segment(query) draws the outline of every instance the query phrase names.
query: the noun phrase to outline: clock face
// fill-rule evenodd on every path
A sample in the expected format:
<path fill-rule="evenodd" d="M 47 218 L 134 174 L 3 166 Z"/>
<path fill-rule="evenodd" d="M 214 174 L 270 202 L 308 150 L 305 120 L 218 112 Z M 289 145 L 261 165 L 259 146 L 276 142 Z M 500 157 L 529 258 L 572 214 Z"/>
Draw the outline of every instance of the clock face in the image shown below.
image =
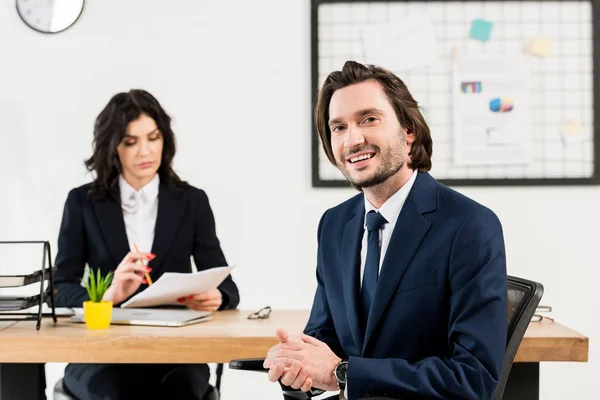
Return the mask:
<path fill-rule="evenodd" d="M 30 27 L 35 30 L 44 33 L 58 33 L 68 28 L 74 24 L 80 16 L 84 6 L 84 0 L 16 0 L 16 5 L 17 11 L 22 20 Z"/>

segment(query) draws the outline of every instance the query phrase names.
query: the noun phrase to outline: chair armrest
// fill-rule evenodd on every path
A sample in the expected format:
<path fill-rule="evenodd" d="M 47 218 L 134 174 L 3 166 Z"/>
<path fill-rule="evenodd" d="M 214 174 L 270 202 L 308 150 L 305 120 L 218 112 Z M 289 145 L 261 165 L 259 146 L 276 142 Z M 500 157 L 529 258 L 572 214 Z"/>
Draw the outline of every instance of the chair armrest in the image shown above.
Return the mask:
<path fill-rule="evenodd" d="M 252 371 L 266 372 L 269 370 L 265 368 L 264 369 L 263 365 L 265 358 L 254 358 L 252 359 L 244 359 L 232 360 L 229 364 L 229 368 L 232 369 Z"/>

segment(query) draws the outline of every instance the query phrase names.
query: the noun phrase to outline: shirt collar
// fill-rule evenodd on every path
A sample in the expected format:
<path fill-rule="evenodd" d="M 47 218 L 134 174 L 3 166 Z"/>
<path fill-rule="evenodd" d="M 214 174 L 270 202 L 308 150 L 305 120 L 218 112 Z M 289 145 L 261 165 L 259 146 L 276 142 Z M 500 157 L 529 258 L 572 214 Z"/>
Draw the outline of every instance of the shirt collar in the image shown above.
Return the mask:
<path fill-rule="evenodd" d="M 153 179 L 137 191 L 126 181 L 122 175 L 119 176 L 119 184 L 121 203 L 124 205 L 129 205 L 136 201 L 139 197 L 144 204 L 155 200 L 158 196 L 160 179 L 158 174 L 156 174 Z"/>
<path fill-rule="evenodd" d="M 370 203 L 365 196 L 364 198 L 365 206 L 365 217 L 364 226 L 366 229 L 366 214 L 370 211 L 374 210 L 379 212 L 389 223 L 393 222 L 394 224 L 397 219 L 415 181 L 419 170 L 414 170 L 409 180 L 380 207 L 379 210 Z"/>

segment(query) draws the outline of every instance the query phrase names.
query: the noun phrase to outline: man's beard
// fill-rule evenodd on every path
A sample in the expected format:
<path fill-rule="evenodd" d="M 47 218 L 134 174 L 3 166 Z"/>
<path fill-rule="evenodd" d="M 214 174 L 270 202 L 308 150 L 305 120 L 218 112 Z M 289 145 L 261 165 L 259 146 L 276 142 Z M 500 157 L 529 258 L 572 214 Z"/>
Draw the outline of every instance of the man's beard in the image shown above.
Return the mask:
<path fill-rule="evenodd" d="M 383 183 L 392 176 L 396 174 L 402 167 L 406 160 L 402 155 L 403 149 L 400 144 L 399 148 L 393 150 L 389 147 L 383 154 L 380 150 L 378 146 L 372 145 L 361 148 L 356 148 L 346 153 L 350 154 L 368 150 L 374 150 L 379 157 L 381 157 L 381 164 L 377 170 L 371 176 L 361 180 L 353 180 L 350 173 L 344 167 L 344 162 L 338 162 L 338 167 L 347 180 L 355 187 L 359 189 L 372 187 Z M 346 160 L 346 156 L 343 156 L 342 160 Z"/>

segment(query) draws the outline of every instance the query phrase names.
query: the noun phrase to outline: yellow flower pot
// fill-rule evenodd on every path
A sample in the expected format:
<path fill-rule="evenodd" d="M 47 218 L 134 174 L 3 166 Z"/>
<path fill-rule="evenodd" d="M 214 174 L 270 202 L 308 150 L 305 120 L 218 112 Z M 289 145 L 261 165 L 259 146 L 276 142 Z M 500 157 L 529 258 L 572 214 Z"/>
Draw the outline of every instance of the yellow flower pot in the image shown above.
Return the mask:
<path fill-rule="evenodd" d="M 83 304 L 84 311 L 84 315 L 85 323 L 88 329 L 107 329 L 110 325 L 113 307 L 113 303 L 108 301 L 99 302 L 85 301 Z"/>

